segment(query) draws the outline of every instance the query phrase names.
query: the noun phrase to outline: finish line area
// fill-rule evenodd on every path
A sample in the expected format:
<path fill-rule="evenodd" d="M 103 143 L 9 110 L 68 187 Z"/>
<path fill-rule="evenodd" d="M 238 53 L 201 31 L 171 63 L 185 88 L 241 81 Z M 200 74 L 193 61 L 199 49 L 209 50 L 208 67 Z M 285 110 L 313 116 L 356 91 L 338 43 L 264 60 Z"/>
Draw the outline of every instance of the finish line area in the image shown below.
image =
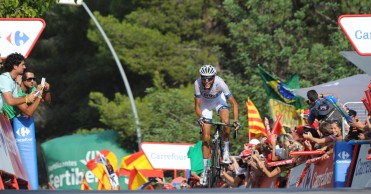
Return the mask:
<path fill-rule="evenodd" d="M 1 191 L 1 194 L 21 194 L 25 193 L 30 194 L 106 194 L 113 193 L 111 194 L 122 193 L 134 193 L 138 194 L 159 193 L 176 193 L 180 194 L 185 193 L 183 194 L 190 193 L 212 193 L 225 194 L 229 193 L 240 194 L 250 193 L 269 194 L 288 194 L 286 193 L 295 194 L 309 193 L 322 194 L 371 194 L 371 188 L 360 189 L 342 188 L 332 188 L 330 189 L 195 189 L 173 190 L 121 190 L 112 191 L 100 190 L 93 190 L 89 191 L 85 190 L 84 191 L 76 190 L 5 190 Z"/>

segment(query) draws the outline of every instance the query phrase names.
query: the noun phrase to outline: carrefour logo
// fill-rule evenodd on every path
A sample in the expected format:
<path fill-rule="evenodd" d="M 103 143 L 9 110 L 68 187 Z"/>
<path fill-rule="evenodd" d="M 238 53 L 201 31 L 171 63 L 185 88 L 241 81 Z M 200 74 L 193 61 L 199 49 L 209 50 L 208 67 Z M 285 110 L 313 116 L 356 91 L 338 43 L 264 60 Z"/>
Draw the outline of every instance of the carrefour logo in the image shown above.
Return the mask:
<path fill-rule="evenodd" d="M 338 157 L 342 159 L 347 159 L 351 156 L 350 155 L 348 152 L 344 151 L 338 153 Z"/>
<path fill-rule="evenodd" d="M 15 31 L 17 32 L 11 33 L 9 34 L 6 39 L 13 45 L 17 46 L 21 46 L 25 44 L 26 44 L 26 42 L 30 39 L 28 35 L 23 32 L 19 31 Z"/>
<path fill-rule="evenodd" d="M 31 132 L 28 128 L 24 127 L 20 128 L 15 132 L 19 135 L 17 136 L 26 137 Z"/>

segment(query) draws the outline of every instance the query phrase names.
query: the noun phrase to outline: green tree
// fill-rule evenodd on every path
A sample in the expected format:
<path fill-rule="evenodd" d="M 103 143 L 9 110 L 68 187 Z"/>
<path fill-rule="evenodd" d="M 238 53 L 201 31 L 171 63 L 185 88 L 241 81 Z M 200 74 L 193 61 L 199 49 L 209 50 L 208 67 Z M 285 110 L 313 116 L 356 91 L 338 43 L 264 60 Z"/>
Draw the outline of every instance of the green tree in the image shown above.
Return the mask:
<path fill-rule="evenodd" d="M 342 33 L 337 23 L 337 17 L 354 8 L 362 5 L 363 9 L 357 10 L 366 12 L 369 8 L 364 8 L 366 1 L 354 1 L 351 3 L 347 1 L 333 1 L 329 2 L 317 1 L 283 1 L 279 0 L 269 1 L 265 1 L 251 0 L 247 1 L 225 0 L 224 3 L 225 15 L 224 20 L 228 29 L 228 38 L 226 46 L 223 49 L 222 53 L 229 53 L 229 55 L 224 54 L 225 60 L 234 72 L 242 72 L 242 77 L 246 78 L 248 92 L 256 105 L 265 115 L 267 111 L 266 103 L 267 99 L 263 90 L 259 86 L 263 85 L 258 77 L 257 64 L 261 64 L 266 69 L 282 79 L 287 78 L 295 73 L 299 74 L 302 85 L 305 87 L 341 78 L 361 72 L 357 69 L 348 63 L 338 53 L 343 50 L 351 50 L 349 42 Z"/>
<path fill-rule="evenodd" d="M 30 18 L 41 17 L 49 8 L 49 6 L 56 2 L 53 0 L 4 0 L 0 1 L 0 17 L 3 18 Z"/>
<path fill-rule="evenodd" d="M 215 8 L 211 6 L 204 8 L 204 2 L 200 0 L 170 1 L 163 3 L 163 1 L 154 0 L 142 2 L 143 7 L 128 14 L 122 22 L 111 16 L 102 16 L 98 13 L 94 13 L 100 22 L 104 29 L 111 29 L 106 32 L 120 58 L 130 70 L 141 75 L 148 75 L 154 80 L 160 78 L 154 76 L 159 75 L 164 79 L 164 83 L 171 87 L 177 87 L 188 82 L 195 77 L 198 67 L 205 63 L 210 63 L 219 64 L 216 54 L 213 47 L 217 43 L 223 42 L 225 39 L 223 35 L 220 31 L 211 31 L 208 22 L 204 22 L 205 12 L 212 12 Z M 101 52 L 107 54 L 105 44 L 100 37 L 99 33 L 93 26 L 89 31 L 89 39 L 98 44 Z"/>

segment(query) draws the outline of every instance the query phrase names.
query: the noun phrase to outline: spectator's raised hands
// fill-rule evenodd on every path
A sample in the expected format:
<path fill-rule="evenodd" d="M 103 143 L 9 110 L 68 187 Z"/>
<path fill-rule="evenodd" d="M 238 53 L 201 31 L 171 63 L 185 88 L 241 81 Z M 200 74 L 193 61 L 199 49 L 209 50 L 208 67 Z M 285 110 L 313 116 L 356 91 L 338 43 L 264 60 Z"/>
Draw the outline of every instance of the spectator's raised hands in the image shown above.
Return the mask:
<path fill-rule="evenodd" d="M 276 145 L 277 143 L 277 135 L 276 134 L 272 134 L 270 138 L 270 140 L 272 145 Z"/>
<path fill-rule="evenodd" d="M 312 145 L 309 140 L 305 140 L 304 143 L 304 144 L 307 149 L 307 150 L 311 151 L 312 149 Z"/>
<path fill-rule="evenodd" d="M 311 140 L 313 137 L 311 133 L 309 131 L 308 133 L 304 133 L 303 136 L 306 140 L 307 139 Z"/>

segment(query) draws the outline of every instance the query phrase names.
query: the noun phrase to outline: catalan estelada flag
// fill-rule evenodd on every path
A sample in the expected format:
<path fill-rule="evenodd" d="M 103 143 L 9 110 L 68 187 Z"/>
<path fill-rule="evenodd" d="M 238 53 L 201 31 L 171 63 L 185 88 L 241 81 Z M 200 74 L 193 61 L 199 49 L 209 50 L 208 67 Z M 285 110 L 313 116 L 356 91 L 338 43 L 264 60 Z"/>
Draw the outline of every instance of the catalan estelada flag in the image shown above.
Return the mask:
<path fill-rule="evenodd" d="M 130 190 L 138 190 L 139 188 L 147 190 L 153 190 L 155 189 L 151 186 L 153 185 L 148 184 L 145 188 L 141 188 L 141 186 L 149 182 L 145 176 L 139 171 L 134 167 L 134 169 L 130 172 L 128 188 Z"/>
<path fill-rule="evenodd" d="M 248 116 L 248 136 L 249 140 L 255 138 L 257 139 L 262 136 L 267 136 L 267 131 L 262 121 L 258 110 L 249 97 L 246 103 L 246 105 Z"/>

